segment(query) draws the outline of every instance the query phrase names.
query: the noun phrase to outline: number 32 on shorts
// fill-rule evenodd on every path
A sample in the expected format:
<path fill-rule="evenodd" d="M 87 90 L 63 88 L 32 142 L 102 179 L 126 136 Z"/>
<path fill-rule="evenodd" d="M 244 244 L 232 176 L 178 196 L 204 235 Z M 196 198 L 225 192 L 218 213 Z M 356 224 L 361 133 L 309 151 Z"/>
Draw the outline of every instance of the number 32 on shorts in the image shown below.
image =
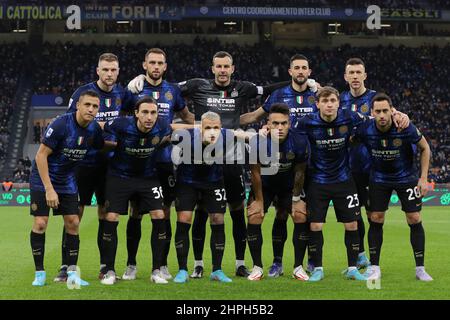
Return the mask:
<path fill-rule="evenodd" d="M 346 197 L 349 201 L 348 208 L 354 208 L 360 205 L 359 204 L 358 194 L 352 194 L 354 195 L 350 195 Z"/>
<path fill-rule="evenodd" d="M 217 201 L 226 201 L 226 193 L 225 189 L 215 189 L 214 192 L 215 192 L 216 200 Z"/>

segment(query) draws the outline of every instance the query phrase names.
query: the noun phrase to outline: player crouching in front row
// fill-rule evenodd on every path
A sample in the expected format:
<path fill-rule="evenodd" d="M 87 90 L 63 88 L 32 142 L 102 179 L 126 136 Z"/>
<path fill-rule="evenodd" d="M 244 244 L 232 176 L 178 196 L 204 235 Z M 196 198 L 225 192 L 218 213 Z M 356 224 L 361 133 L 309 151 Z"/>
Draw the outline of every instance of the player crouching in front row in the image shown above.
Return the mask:
<path fill-rule="evenodd" d="M 371 167 L 369 189 L 369 206 L 372 212 L 369 221 L 370 225 L 368 235 L 371 265 L 365 273 L 369 280 L 376 280 L 381 278 L 381 271 L 379 265 L 381 247 L 383 240 L 383 226 L 385 217 L 392 191 L 396 191 L 402 205 L 402 209 L 405 213 L 407 222 L 410 228 L 410 239 L 414 254 L 416 265 L 416 279 L 423 281 L 433 281 L 432 277 L 428 275 L 424 267 L 425 235 L 420 216 L 422 198 L 427 192 L 427 178 L 431 153 L 429 145 L 418 129 L 412 124 L 399 133 L 392 123 L 392 114 L 393 106 L 390 97 L 380 92 L 372 99 L 372 119 L 358 128 L 354 140 L 363 142 L 370 154 L 372 166 Z M 420 154 L 421 174 L 419 180 L 413 167 L 414 157 L 413 144 L 417 144 Z"/>

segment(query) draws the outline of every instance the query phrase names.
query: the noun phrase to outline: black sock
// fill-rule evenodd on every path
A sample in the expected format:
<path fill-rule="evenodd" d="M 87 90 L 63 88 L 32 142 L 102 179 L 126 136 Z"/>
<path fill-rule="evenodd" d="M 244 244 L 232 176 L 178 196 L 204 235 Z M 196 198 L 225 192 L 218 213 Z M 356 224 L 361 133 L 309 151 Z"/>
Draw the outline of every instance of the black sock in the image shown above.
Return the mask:
<path fill-rule="evenodd" d="M 312 262 L 314 265 L 314 267 L 322 267 L 322 253 L 324 241 L 323 236 L 322 230 L 318 231 L 310 231 L 309 250 Z"/>
<path fill-rule="evenodd" d="M 139 244 L 141 237 L 141 219 L 130 216 L 127 223 L 126 235 L 127 237 L 127 252 L 128 254 L 127 265 L 135 265 L 137 264 L 136 260 Z"/>
<path fill-rule="evenodd" d="M 170 219 L 165 219 L 166 237 L 166 242 L 164 246 L 164 248 L 162 260 L 162 266 L 167 266 L 167 259 L 170 249 L 171 240 L 172 236 L 172 232 L 171 223 Z"/>
<path fill-rule="evenodd" d="M 66 246 L 66 231 L 64 226 L 62 231 L 61 248 L 61 257 L 62 259 L 61 266 L 68 266 L 68 257 L 67 259 L 68 254 Z"/>
<path fill-rule="evenodd" d="M 152 266 L 153 264 L 152 270 L 158 269 L 161 267 L 162 263 L 165 246 L 167 239 L 166 228 L 166 224 L 164 219 L 152 219 L 152 226 L 151 239 L 152 261 Z"/>
<path fill-rule="evenodd" d="M 409 225 L 410 229 L 410 241 L 413 249 L 416 266 L 424 266 L 425 239 L 425 232 L 421 221 L 418 223 Z"/>
<path fill-rule="evenodd" d="M 225 245 L 225 239 L 224 224 L 220 224 L 218 225 L 211 225 L 211 235 L 210 244 L 212 257 L 213 271 L 220 270 L 221 268 Z"/>
<path fill-rule="evenodd" d="M 118 222 L 106 221 L 105 219 L 102 237 L 102 247 L 104 251 L 105 257 L 106 271 L 115 271 L 115 261 L 117 249 L 118 240 L 117 233 Z"/>
<path fill-rule="evenodd" d="M 33 257 L 35 265 L 35 270 L 38 271 L 43 271 L 44 269 L 44 264 L 45 242 L 45 233 L 41 234 L 31 231 L 30 236 L 30 241 L 32 252 Z"/>
<path fill-rule="evenodd" d="M 380 223 L 374 222 L 369 219 L 369 223 L 368 238 L 370 258 L 370 263 L 373 265 L 379 266 L 379 264 L 381 249 L 383 241 L 383 223 Z"/>
<path fill-rule="evenodd" d="M 365 225 L 362 215 L 358 221 L 357 221 L 359 237 L 360 241 L 359 246 L 359 253 L 361 253 L 365 251 L 364 241 L 365 237 Z"/>
<path fill-rule="evenodd" d="M 236 260 L 245 260 L 246 239 L 247 233 L 245 219 L 245 213 L 244 209 L 238 209 L 240 210 L 230 211 L 231 216 L 233 225 L 233 237 L 235 245 Z"/>
<path fill-rule="evenodd" d="M 193 248 L 195 260 L 203 260 L 203 253 L 206 234 L 206 225 L 208 217 L 208 213 L 202 209 L 197 209 L 195 212 L 194 219 L 192 227 L 192 236 Z"/>
<path fill-rule="evenodd" d="M 273 262 L 282 263 L 282 259 L 283 255 L 284 247 L 287 237 L 287 220 L 275 218 L 273 225 L 272 232 L 272 238 L 273 254 L 274 258 Z"/>
<path fill-rule="evenodd" d="M 104 226 L 104 221 L 106 220 L 99 219 L 99 223 L 97 237 L 97 243 L 99 251 L 100 259 L 100 264 L 103 265 L 105 264 L 104 251 L 102 247 L 102 240 L 101 242 Z"/>
<path fill-rule="evenodd" d="M 359 251 L 359 234 L 358 230 L 353 231 L 345 230 L 345 243 L 347 250 L 348 267 L 356 267 Z"/>
<path fill-rule="evenodd" d="M 261 224 L 250 224 L 249 222 L 248 227 L 248 236 L 247 234 L 248 243 L 253 262 L 253 265 L 258 266 L 262 268 L 263 267 L 261 255 L 262 255 L 262 247 L 263 241 L 261 229 Z"/>
<path fill-rule="evenodd" d="M 189 223 L 185 223 L 177 221 L 177 224 L 175 236 L 175 244 L 178 262 L 179 266 L 179 270 L 188 270 L 187 265 L 187 261 L 189 250 L 189 230 L 191 226 Z"/>
<path fill-rule="evenodd" d="M 295 268 L 303 264 L 304 257 L 309 239 L 309 223 L 294 223 L 293 242 L 295 256 L 295 260 L 294 267 Z"/>
<path fill-rule="evenodd" d="M 79 243 L 80 245 L 79 235 L 73 235 L 66 233 L 66 238 L 67 258 L 68 266 L 76 266 L 77 264 L 79 253 Z"/>

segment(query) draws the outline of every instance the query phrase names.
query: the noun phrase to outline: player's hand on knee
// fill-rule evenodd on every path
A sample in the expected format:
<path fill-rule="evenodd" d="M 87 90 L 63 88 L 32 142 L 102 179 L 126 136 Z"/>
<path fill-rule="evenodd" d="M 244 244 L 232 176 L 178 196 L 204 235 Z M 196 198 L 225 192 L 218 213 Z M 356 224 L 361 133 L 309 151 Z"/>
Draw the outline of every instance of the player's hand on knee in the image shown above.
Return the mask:
<path fill-rule="evenodd" d="M 145 81 L 145 75 L 141 74 L 137 76 L 129 82 L 127 87 L 131 92 L 136 94 L 137 93 L 141 92 L 143 89 L 143 88 Z"/>
<path fill-rule="evenodd" d="M 255 215 L 259 215 L 260 217 L 264 217 L 264 210 L 262 201 L 258 201 L 256 200 L 249 204 L 248 208 L 247 206 L 248 215 L 249 217 Z"/>
<path fill-rule="evenodd" d="M 46 201 L 48 206 L 53 209 L 58 207 L 59 203 L 59 199 L 57 194 L 56 191 L 52 188 L 46 191 Z"/>

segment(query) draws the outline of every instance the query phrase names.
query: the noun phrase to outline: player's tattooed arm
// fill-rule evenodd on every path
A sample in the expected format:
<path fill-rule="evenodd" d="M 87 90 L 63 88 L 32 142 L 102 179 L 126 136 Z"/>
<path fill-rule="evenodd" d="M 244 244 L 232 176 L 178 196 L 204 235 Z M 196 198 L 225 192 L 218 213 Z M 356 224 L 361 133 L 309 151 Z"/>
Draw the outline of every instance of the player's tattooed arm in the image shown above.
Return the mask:
<path fill-rule="evenodd" d="M 251 164 L 250 167 L 251 174 L 252 190 L 255 198 L 254 201 L 249 204 L 247 208 L 247 213 L 248 217 L 253 215 L 258 214 L 262 217 L 264 216 L 264 210 L 263 197 L 262 188 L 261 169 L 260 164 Z"/>
<path fill-rule="evenodd" d="M 427 185 L 428 181 L 428 175 L 429 165 L 431 157 L 431 152 L 430 147 L 428 143 L 425 138 L 425 137 L 422 136 L 421 140 L 417 143 L 417 145 L 420 151 L 420 155 L 421 173 L 418 184 L 418 186 L 420 190 L 422 196 L 426 195 L 428 191 Z"/>
<path fill-rule="evenodd" d="M 46 199 L 47 205 L 51 208 L 57 208 L 59 204 L 59 199 L 57 194 L 52 185 L 49 174 L 48 161 L 48 157 L 53 153 L 52 149 L 44 144 L 41 144 L 35 157 L 36 163 L 38 169 L 39 175 L 43 183 L 45 190 Z"/>
<path fill-rule="evenodd" d="M 193 113 L 192 114 L 186 106 L 185 108 L 178 112 L 177 111 L 177 116 L 181 118 L 183 121 L 184 122 L 188 124 L 194 124 L 195 120 L 195 117 Z"/>
<path fill-rule="evenodd" d="M 306 167 L 306 162 L 301 163 L 297 163 L 294 168 L 294 184 L 293 191 L 292 206 L 292 210 L 291 214 L 294 216 L 298 214 L 306 214 L 306 209 L 305 202 L 301 200 L 301 195 L 303 192 Z"/>

